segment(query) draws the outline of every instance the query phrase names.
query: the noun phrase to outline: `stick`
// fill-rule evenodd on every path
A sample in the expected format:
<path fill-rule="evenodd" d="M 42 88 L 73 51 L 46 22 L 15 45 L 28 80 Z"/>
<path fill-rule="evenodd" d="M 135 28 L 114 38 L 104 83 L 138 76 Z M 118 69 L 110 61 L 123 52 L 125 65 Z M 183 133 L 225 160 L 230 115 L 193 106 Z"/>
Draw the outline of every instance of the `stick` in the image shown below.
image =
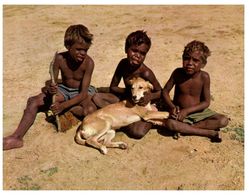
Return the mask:
<path fill-rule="evenodd" d="M 52 84 L 56 84 L 55 81 L 53 67 L 55 60 L 55 59 L 57 55 L 57 50 L 53 58 L 53 59 L 50 64 L 49 72 L 51 77 L 51 80 Z M 57 132 L 61 131 L 61 125 L 60 120 L 58 115 L 54 116 L 56 117 L 57 128 Z M 55 93 L 52 97 L 52 104 L 55 103 L 55 95 L 56 95 Z"/>

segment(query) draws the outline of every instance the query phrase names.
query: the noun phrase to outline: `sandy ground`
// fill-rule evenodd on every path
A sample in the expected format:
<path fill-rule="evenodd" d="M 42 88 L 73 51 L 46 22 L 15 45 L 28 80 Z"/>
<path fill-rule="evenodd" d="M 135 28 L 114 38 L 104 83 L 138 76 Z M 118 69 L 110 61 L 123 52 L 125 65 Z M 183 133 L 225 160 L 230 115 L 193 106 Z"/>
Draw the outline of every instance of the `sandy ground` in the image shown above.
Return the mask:
<path fill-rule="evenodd" d="M 243 141 L 238 140 L 234 130 L 243 130 L 244 126 L 244 31 L 244 25 L 243 21 L 244 7 L 227 5 L 221 6 L 133 6 L 58 6 L 3 6 L 3 136 L 11 134 L 18 124 L 23 112 L 28 97 L 38 94 L 45 81 L 49 78 L 48 68 L 55 51 L 65 51 L 63 44 L 64 32 L 69 25 L 81 23 L 87 26 L 94 35 L 94 43 L 88 52 L 95 62 L 95 68 L 92 79 L 92 84 L 98 87 L 108 86 L 117 64 L 121 58 L 125 57 L 124 48 L 124 40 L 130 32 L 140 29 L 145 29 L 152 40 L 152 47 L 148 54 L 145 62 L 154 72 L 163 87 L 174 68 L 181 66 L 181 55 L 185 44 L 194 39 L 204 41 L 213 53 L 204 69 L 210 73 L 212 98 L 211 109 L 227 115 L 231 118 L 230 124 L 221 134 L 223 142 L 219 144 L 211 143 L 207 138 L 190 136 L 186 136 L 176 140 L 169 136 L 163 135 L 155 129 L 151 130 L 142 140 L 134 140 L 119 132 L 115 139 L 127 142 L 129 146 L 129 150 L 110 149 L 108 155 L 102 155 L 96 150 L 76 144 L 73 139 L 76 127 L 65 133 L 57 133 L 52 125 L 46 122 L 44 113 L 38 114 L 36 121 L 24 138 L 25 144 L 23 148 L 3 152 L 3 190 L 22 189 L 61 190 L 76 189 L 85 189 L 159 190 L 184 190 L 188 189 L 201 190 L 244 190 L 244 145 Z"/>

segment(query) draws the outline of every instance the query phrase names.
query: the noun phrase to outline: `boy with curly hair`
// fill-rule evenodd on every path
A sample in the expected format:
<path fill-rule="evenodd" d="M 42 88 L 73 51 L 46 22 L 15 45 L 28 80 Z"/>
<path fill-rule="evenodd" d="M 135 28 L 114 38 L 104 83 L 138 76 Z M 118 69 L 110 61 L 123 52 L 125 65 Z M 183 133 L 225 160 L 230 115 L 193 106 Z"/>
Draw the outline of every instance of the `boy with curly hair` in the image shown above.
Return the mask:
<path fill-rule="evenodd" d="M 169 119 L 165 121 L 164 125 L 169 130 L 187 134 L 205 136 L 211 138 L 211 141 L 216 142 L 221 142 L 221 138 L 219 138 L 219 129 L 228 125 L 228 119 L 226 116 L 217 113 L 208 108 L 210 104 L 210 79 L 209 74 L 201 69 L 204 68 L 207 62 L 207 58 L 211 55 L 209 48 L 202 42 L 194 40 L 186 45 L 182 56 L 183 66 L 175 69 L 164 87 L 162 94 L 163 94 L 163 98 L 168 108 L 170 115 Z M 175 86 L 174 97 L 172 102 L 169 93 L 174 86 Z"/>

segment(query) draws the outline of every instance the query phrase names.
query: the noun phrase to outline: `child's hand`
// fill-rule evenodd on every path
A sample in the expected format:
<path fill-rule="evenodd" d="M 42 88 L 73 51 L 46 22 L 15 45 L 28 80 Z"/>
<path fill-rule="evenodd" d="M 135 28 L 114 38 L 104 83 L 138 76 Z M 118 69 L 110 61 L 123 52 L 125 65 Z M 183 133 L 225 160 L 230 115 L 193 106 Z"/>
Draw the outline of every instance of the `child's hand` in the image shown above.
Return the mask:
<path fill-rule="evenodd" d="M 50 106 L 50 108 L 52 111 L 54 115 L 57 115 L 63 111 L 64 109 L 62 104 L 58 102 L 56 102 Z"/>
<path fill-rule="evenodd" d="M 174 108 L 170 110 L 170 118 L 172 118 L 176 120 L 178 119 L 178 113 L 180 112 L 180 108 L 178 106 L 174 107 Z"/>
<path fill-rule="evenodd" d="M 49 86 L 48 90 L 51 95 L 52 95 L 56 94 L 58 89 L 58 85 L 56 84 L 51 83 Z"/>
<path fill-rule="evenodd" d="M 188 112 L 186 109 L 181 109 L 183 110 L 179 110 L 179 112 L 177 118 L 178 121 L 183 121 L 189 113 Z"/>

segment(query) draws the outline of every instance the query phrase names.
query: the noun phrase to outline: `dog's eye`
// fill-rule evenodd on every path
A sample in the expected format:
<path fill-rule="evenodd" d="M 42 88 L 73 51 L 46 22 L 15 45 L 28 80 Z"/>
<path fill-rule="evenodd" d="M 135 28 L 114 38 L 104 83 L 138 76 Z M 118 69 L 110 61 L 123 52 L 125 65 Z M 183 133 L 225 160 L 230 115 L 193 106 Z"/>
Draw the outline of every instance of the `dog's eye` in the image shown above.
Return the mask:
<path fill-rule="evenodd" d="M 139 89 L 143 89 L 143 87 L 141 86 L 139 86 Z"/>

